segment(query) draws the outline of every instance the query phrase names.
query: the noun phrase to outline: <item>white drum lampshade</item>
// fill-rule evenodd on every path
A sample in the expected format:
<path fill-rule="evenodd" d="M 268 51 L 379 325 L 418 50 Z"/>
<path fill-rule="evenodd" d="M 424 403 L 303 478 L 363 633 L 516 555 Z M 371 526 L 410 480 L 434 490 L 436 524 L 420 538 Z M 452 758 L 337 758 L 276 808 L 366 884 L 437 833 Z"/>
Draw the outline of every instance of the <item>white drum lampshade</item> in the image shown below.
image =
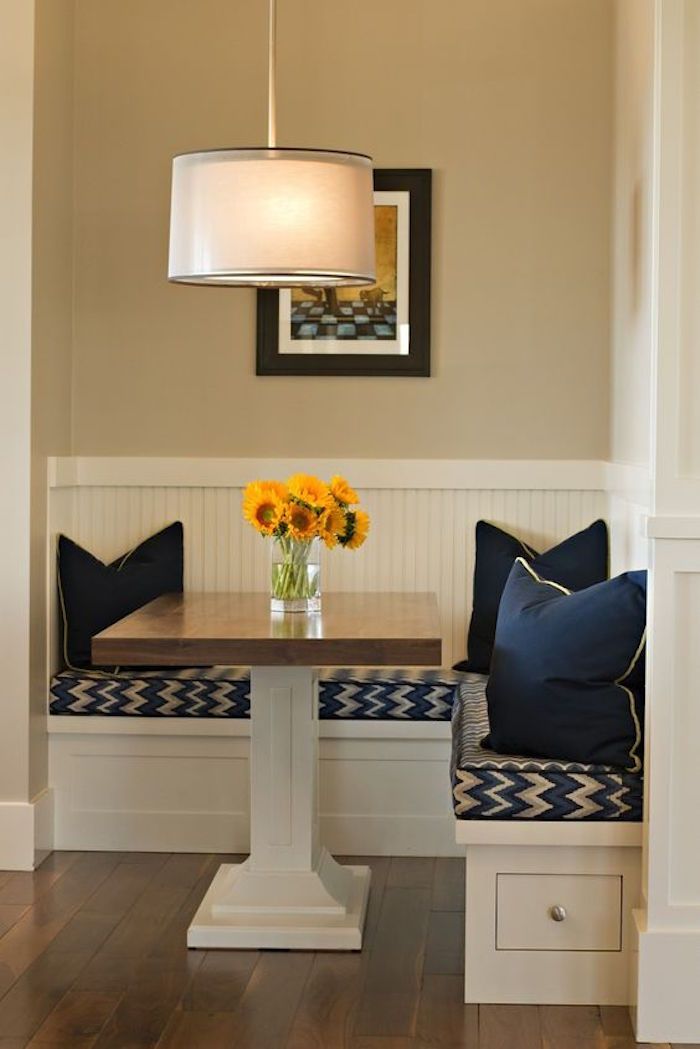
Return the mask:
<path fill-rule="evenodd" d="M 354 153 L 269 147 L 265 148 L 220 149 L 179 155 L 173 159 L 169 264 L 168 275 L 170 281 L 195 284 L 276 287 L 308 285 L 351 286 L 375 282 L 375 245 L 372 166 L 370 157 Z"/>

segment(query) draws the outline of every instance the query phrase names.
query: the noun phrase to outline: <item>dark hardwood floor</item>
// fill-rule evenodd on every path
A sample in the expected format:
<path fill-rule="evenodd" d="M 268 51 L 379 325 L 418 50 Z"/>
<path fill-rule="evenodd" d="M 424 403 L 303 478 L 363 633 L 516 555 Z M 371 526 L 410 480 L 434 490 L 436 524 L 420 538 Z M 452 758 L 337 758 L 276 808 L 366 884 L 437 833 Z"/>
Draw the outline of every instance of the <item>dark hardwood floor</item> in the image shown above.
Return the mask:
<path fill-rule="evenodd" d="M 95 853 L 54 853 L 35 873 L 0 873 L 0 1049 L 226 1049 L 507 1049 L 630 1049 L 635 1045 L 625 1009 L 586 1007 L 465 1006 L 462 1002 L 463 862 L 451 859 L 371 858 L 373 884 L 363 952 L 358 954 L 269 951 L 186 951 L 185 930 L 218 864 L 232 856 Z"/>

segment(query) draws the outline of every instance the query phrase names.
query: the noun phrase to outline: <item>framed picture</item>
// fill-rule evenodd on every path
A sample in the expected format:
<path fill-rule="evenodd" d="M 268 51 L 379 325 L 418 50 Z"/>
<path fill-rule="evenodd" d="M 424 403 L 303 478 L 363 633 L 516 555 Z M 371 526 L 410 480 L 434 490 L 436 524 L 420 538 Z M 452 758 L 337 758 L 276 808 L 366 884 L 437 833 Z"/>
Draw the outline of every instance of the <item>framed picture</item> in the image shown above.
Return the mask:
<path fill-rule="evenodd" d="M 376 254 L 376 284 L 352 288 L 299 288 L 257 291 L 257 375 L 321 375 L 430 376 L 431 187 L 431 169 L 379 169 L 374 171 L 374 194 Z"/>

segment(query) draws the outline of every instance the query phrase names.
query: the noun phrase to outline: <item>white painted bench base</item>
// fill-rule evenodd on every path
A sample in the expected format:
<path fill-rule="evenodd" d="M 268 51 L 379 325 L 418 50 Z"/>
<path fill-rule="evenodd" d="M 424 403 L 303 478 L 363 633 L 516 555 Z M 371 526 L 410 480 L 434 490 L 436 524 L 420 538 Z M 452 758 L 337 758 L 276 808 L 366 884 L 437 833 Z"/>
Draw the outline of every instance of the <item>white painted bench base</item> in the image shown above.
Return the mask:
<path fill-rule="evenodd" d="M 632 1001 L 630 983 L 634 937 L 632 913 L 639 901 L 641 862 L 641 826 L 637 824 L 569 824 L 484 821 L 456 821 L 456 839 L 466 847 L 465 958 L 465 1003 L 628 1005 Z"/>
<path fill-rule="evenodd" d="M 249 852 L 249 721 L 230 719 L 152 718 L 52 715 L 48 718 L 51 785 L 54 799 L 54 847 L 58 849 L 245 853 Z M 335 855 L 391 855 L 456 856 L 464 854 L 455 843 L 449 777 L 451 735 L 449 723 L 324 721 L 320 723 L 320 816 L 322 840 Z"/>

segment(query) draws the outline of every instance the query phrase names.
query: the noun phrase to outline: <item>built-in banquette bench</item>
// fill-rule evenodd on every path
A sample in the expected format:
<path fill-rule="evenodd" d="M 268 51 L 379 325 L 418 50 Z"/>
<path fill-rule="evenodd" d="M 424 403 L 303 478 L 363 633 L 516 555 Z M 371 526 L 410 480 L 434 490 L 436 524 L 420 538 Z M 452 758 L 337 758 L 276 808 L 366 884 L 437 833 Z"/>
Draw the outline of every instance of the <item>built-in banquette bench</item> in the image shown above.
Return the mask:
<path fill-rule="evenodd" d="M 614 819 L 603 819 L 595 806 L 615 805 L 616 790 L 594 790 L 585 772 L 567 768 L 560 783 L 542 789 L 541 771 L 529 763 L 505 770 L 503 760 L 480 752 L 481 768 L 466 753 L 453 764 L 453 812 L 448 781 L 452 734 L 445 705 L 459 684 L 466 704 L 476 680 L 449 673 L 443 697 L 421 692 L 403 687 L 396 717 L 361 702 L 355 685 L 336 691 L 336 716 L 356 702 L 355 717 L 334 716 L 329 684 L 323 685 L 320 730 L 320 805 L 323 840 L 338 854 L 463 855 L 467 850 L 467 999 L 487 1001 L 626 1001 L 629 903 L 637 897 L 640 861 L 639 793 L 627 796 Z M 247 851 L 249 798 L 247 682 L 227 683 L 196 671 L 198 701 L 186 708 L 178 703 L 180 672 L 161 691 L 148 674 L 138 673 L 142 687 L 122 676 L 98 681 L 90 675 L 58 674 L 52 681 L 49 726 L 50 782 L 54 797 L 55 848 L 209 851 Z M 444 620 L 443 652 L 446 663 L 462 658 L 470 608 L 475 525 L 479 518 L 499 522 L 542 550 L 602 516 L 610 522 L 612 572 L 645 565 L 647 554 L 642 522 L 648 510 L 648 481 L 633 468 L 592 463 L 399 463 L 368 463 L 356 477 L 375 522 L 371 541 L 351 558 L 328 557 L 323 584 L 329 589 L 365 589 L 369 580 L 384 589 L 436 589 Z M 57 533 L 68 534 L 107 561 L 173 519 L 184 521 L 188 589 L 266 590 L 270 563 L 257 538 L 240 521 L 242 487 L 251 476 L 282 476 L 298 465 L 230 460 L 87 459 L 50 461 L 48 565 L 53 565 Z M 49 588 L 50 665 L 59 665 L 59 617 L 55 582 Z M 569 910 L 563 923 L 549 920 L 547 910 L 557 905 Z M 578 914 L 578 900 L 589 906 L 603 899 L 602 912 Z M 229 714 L 202 717 L 205 708 L 216 712 L 223 700 Z M 331 476 L 337 464 L 316 464 L 318 473 Z M 474 733 L 486 735 L 474 716 Z M 460 705 L 454 725 L 464 724 Z"/>
<path fill-rule="evenodd" d="M 638 905 L 640 888 L 643 775 L 608 766 L 501 755 L 480 746 L 489 731 L 485 676 L 465 673 L 454 705 L 451 774 L 457 843 L 466 847 L 465 966 L 465 1001 L 486 1003 L 629 1004 L 633 909 Z"/>
<path fill-rule="evenodd" d="M 631 911 L 639 895 L 642 777 L 615 768 L 497 754 L 480 746 L 489 731 L 484 676 L 444 670 L 353 668 L 322 671 L 319 694 L 322 744 L 321 787 L 324 828 L 337 850 L 350 851 L 354 834 L 365 849 L 374 834 L 377 850 L 434 854 L 446 851 L 443 814 L 447 806 L 450 723 L 452 738 L 451 778 L 457 852 L 467 846 L 465 999 L 470 1002 L 627 1003 L 628 985 Z M 63 671 L 52 679 L 50 705 L 53 734 L 52 780 L 56 799 L 56 834 L 62 846 L 157 848 L 247 848 L 247 736 L 249 711 L 249 674 L 246 668 L 213 668 L 117 672 Z"/>
<path fill-rule="evenodd" d="M 198 851 L 246 851 L 248 847 L 248 804 L 249 669 L 216 667 L 108 672 L 66 669 L 52 677 L 50 695 L 51 782 L 54 794 L 56 847 Z M 332 851 L 346 853 L 441 855 L 458 852 L 451 829 L 448 779 L 451 717 L 457 688 L 464 675 L 450 670 L 398 668 L 323 669 L 320 676 L 320 803 L 324 837 Z"/>

